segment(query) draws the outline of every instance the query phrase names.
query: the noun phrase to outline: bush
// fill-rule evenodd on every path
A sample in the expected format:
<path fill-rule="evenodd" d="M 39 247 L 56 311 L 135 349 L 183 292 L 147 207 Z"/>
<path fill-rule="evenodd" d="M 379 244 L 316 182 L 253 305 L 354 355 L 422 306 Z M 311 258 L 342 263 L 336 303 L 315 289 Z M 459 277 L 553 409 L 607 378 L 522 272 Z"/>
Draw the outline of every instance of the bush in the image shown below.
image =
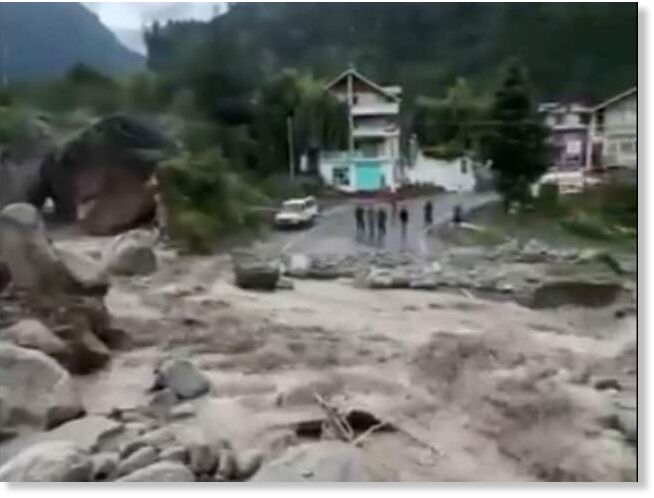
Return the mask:
<path fill-rule="evenodd" d="M 29 144 L 38 138 L 38 130 L 32 122 L 28 111 L 21 107 L 11 106 L 13 107 L 0 107 L 0 144 L 4 144 L 21 147 Z"/>
<path fill-rule="evenodd" d="M 187 151 L 164 163 L 158 170 L 158 176 L 162 200 L 166 209 L 169 235 L 189 250 L 195 252 L 210 252 L 221 237 L 246 228 L 254 227 L 259 221 L 259 217 L 251 207 L 262 202 L 262 194 L 244 181 L 242 177 L 232 170 L 229 163 L 218 149 L 210 149 L 200 153 Z"/>

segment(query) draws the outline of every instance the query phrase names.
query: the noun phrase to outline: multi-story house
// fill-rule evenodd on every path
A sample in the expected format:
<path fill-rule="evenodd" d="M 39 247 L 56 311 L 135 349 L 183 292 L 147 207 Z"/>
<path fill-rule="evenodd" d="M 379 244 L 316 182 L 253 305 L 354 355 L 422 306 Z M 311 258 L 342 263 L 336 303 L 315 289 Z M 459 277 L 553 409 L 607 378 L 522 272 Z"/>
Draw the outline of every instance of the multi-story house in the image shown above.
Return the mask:
<path fill-rule="evenodd" d="M 553 168 L 560 170 L 579 170 L 584 167 L 586 160 L 586 153 L 589 142 L 589 128 L 593 109 L 586 105 L 576 102 L 567 103 L 553 102 L 551 103 L 544 103 L 539 106 L 538 110 L 550 132 L 550 144 L 553 149 Z"/>
<path fill-rule="evenodd" d="M 319 168 L 320 173 L 325 182 L 342 190 L 351 192 L 372 191 L 388 188 L 394 190 L 400 183 L 400 128 L 399 117 L 402 89 L 397 86 L 382 86 L 365 77 L 351 67 L 329 83 L 326 88 L 347 105 L 348 109 L 349 141 L 347 149 L 338 151 L 325 151 L 320 155 Z"/>
<path fill-rule="evenodd" d="M 611 168 L 620 168 L 637 169 L 637 87 L 634 87 L 605 101 L 594 107 L 590 128 L 590 141 L 594 146 L 587 148 L 586 165 L 589 169 L 598 167 Z"/>

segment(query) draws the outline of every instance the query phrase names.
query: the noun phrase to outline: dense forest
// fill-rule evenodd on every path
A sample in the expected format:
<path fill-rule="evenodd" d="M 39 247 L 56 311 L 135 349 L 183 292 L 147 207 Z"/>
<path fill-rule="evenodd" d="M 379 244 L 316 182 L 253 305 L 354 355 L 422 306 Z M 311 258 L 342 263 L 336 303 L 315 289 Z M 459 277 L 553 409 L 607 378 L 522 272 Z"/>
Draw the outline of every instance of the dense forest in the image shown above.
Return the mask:
<path fill-rule="evenodd" d="M 333 76 L 350 64 L 376 80 L 404 85 L 406 95 L 439 95 L 459 77 L 464 77 L 482 92 L 494 86 L 499 65 L 510 56 L 518 56 L 528 68 L 540 98 L 571 98 L 601 99 L 635 83 L 637 70 L 637 4 L 612 4 L 431 3 L 423 4 L 401 3 L 340 3 L 328 4 L 292 3 L 260 4 L 231 4 L 227 13 L 207 23 L 179 22 L 152 26 L 146 35 L 149 67 L 177 81 L 181 78 L 195 83 L 202 93 L 210 82 L 236 97 L 257 86 L 258 81 L 286 67 L 308 69 L 321 78 Z"/>
<path fill-rule="evenodd" d="M 107 74 L 116 75 L 134 71 L 144 67 L 144 58 L 124 47 L 110 30 L 100 22 L 97 16 L 78 3 L 24 3 L 2 2 L 0 6 L 0 46 L 2 50 L 2 72 L 10 82 L 24 80 L 41 80 L 62 75 L 75 64 L 83 63 Z"/>

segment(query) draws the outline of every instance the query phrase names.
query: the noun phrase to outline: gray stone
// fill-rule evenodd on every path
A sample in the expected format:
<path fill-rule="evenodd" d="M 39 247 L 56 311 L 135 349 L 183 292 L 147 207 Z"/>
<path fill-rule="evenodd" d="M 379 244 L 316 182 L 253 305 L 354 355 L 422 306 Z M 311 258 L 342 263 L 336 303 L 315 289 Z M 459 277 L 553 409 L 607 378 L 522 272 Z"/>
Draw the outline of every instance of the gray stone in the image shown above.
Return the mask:
<path fill-rule="evenodd" d="M 31 425 L 41 428 L 51 428 L 82 414 L 84 410 L 80 403 L 78 395 L 73 386 L 70 375 L 53 359 L 39 351 L 19 347 L 8 343 L 0 344 L 0 363 L 2 370 L 0 377 L 0 398 L 2 398 L 2 408 L 0 416 L 0 426 Z"/>
<path fill-rule="evenodd" d="M 299 278 L 306 277 L 311 269 L 311 259 L 306 254 L 302 254 L 296 253 L 289 256 L 286 262 L 285 274 Z"/>
<path fill-rule="evenodd" d="M 280 275 L 280 265 L 276 262 L 263 259 L 251 253 L 244 252 L 232 253 L 235 283 L 239 287 L 244 289 L 263 290 L 275 291 Z"/>
<path fill-rule="evenodd" d="M 149 446 L 149 443 L 140 439 L 136 439 L 126 443 L 121 446 L 119 450 L 119 454 L 121 459 L 127 459 L 130 455 L 134 453 L 141 448 Z"/>
<path fill-rule="evenodd" d="M 65 440 L 72 441 L 85 451 L 95 451 L 98 447 L 102 440 L 116 434 L 122 430 L 122 424 L 106 417 L 95 415 L 92 415 L 70 421 L 52 430 L 47 432 L 44 436 L 51 440 Z"/>
<path fill-rule="evenodd" d="M 158 452 L 153 446 L 145 446 L 135 451 L 125 459 L 119 462 L 117 470 L 117 476 L 123 476 L 129 474 L 137 470 L 147 466 L 153 463 L 157 460 Z"/>
<path fill-rule="evenodd" d="M 200 371 L 195 366 L 192 362 L 186 359 L 173 358 L 165 361 L 160 365 L 156 371 L 156 385 L 162 387 L 169 387 L 180 399 L 191 399 L 207 393 L 211 387 L 208 378 Z"/>
<path fill-rule="evenodd" d="M 147 275 L 153 273 L 157 267 L 157 261 L 156 256 L 152 248 L 152 238 L 150 234 L 142 230 L 132 230 L 116 237 L 111 243 L 104 256 L 105 264 L 108 272 L 113 274 L 124 275 Z"/>
<path fill-rule="evenodd" d="M 7 482 L 81 482 L 90 481 L 92 476 L 92 464 L 86 453 L 72 442 L 66 441 L 50 441 L 37 444 L 26 449 L 0 467 L 0 481 Z"/>
<path fill-rule="evenodd" d="M 238 471 L 238 466 L 235 454 L 233 450 L 227 449 L 223 449 L 220 453 L 219 458 L 219 462 L 217 470 L 218 474 L 227 479 L 231 479 L 237 475 Z"/>
<path fill-rule="evenodd" d="M 80 287 L 90 293 L 104 295 L 108 289 L 109 283 L 108 277 L 102 265 L 97 261 L 84 254 L 56 246 L 55 250 L 62 261 Z"/>
<path fill-rule="evenodd" d="M 178 396 L 169 388 L 165 388 L 154 392 L 149 402 L 147 411 L 155 417 L 164 418 L 168 416 L 175 405 L 179 400 Z"/>
<path fill-rule="evenodd" d="M 212 475 L 216 470 L 218 463 L 218 458 L 216 454 L 208 444 L 199 444 L 192 444 L 187 448 L 189 459 L 189 467 L 195 475 L 206 474 Z"/>
<path fill-rule="evenodd" d="M 295 287 L 294 281 L 290 279 L 285 277 L 281 277 L 278 281 L 277 284 L 277 289 L 280 290 L 293 290 Z"/>
<path fill-rule="evenodd" d="M 371 478 L 365 466 L 361 451 L 351 445 L 338 442 L 321 442 L 305 444 L 291 448 L 275 460 L 263 464 L 251 480 L 257 482 L 369 482 Z"/>
<path fill-rule="evenodd" d="M 146 444 L 155 446 L 160 447 L 165 446 L 175 441 L 176 437 L 170 428 L 166 427 L 162 427 L 146 433 L 141 436 L 138 441 Z"/>
<path fill-rule="evenodd" d="M 118 461 L 118 454 L 111 452 L 103 452 L 91 456 L 93 471 L 92 475 L 94 481 L 106 480 L 112 476 L 117 469 Z"/>
<path fill-rule="evenodd" d="M 188 461 L 188 453 L 185 447 L 181 446 L 171 446 L 162 450 L 159 456 L 160 460 L 164 461 L 168 461 L 179 462 L 186 464 Z"/>
<path fill-rule="evenodd" d="M 257 449 L 253 449 L 238 453 L 237 458 L 237 478 L 245 480 L 250 478 L 260 467 L 263 461 L 263 452 Z"/>
<path fill-rule="evenodd" d="M 25 319 L 18 322 L 6 329 L 0 331 L 0 338 L 21 347 L 38 350 L 60 361 L 65 359 L 70 355 L 70 351 L 65 343 L 40 321 L 35 319 Z"/>
<path fill-rule="evenodd" d="M 150 465 L 125 476 L 117 480 L 124 482 L 191 482 L 195 481 L 195 477 L 188 468 L 178 463 L 165 461 L 161 461 Z"/>
<path fill-rule="evenodd" d="M 87 261 L 83 263 L 68 253 L 58 252 L 49 241 L 42 219 L 38 211 L 32 205 L 19 203 L 6 206 L 0 214 L 0 251 L 3 261 L 7 264 L 13 283 L 19 288 L 30 292 L 32 296 L 41 297 L 55 293 L 90 293 L 103 295 L 106 291 L 106 282 L 98 282 L 89 271 L 91 264 Z"/>
<path fill-rule="evenodd" d="M 175 407 L 174 406 L 170 412 L 170 416 L 173 420 L 189 418 L 195 416 L 195 409 L 192 404 L 188 403 L 183 403 Z"/>

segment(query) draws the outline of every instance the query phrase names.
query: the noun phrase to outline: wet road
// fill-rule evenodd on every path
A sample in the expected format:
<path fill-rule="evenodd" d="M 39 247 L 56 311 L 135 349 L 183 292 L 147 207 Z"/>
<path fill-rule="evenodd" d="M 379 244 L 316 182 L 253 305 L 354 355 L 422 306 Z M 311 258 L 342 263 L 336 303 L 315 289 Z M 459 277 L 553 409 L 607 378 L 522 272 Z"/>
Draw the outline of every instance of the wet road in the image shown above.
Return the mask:
<path fill-rule="evenodd" d="M 424 196 L 404 201 L 398 203 L 398 212 L 404 205 L 409 213 L 406 237 L 402 237 L 401 224 L 398 219 L 391 219 L 391 204 L 361 200 L 364 206 L 374 205 L 375 209 L 384 208 L 388 213 L 387 232 L 382 244 L 377 239 L 370 243 L 367 232 L 363 240 L 356 240 L 355 209 L 358 201 L 354 199 L 346 201 L 342 204 L 327 209 L 312 228 L 296 231 L 276 232 L 268 242 L 284 253 L 335 254 L 346 254 L 373 248 L 377 248 L 393 251 L 408 251 L 420 254 L 426 254 L 425 236 L 427 228 L 424 221 L 424 205 L 428 199 L 433 202 L 433 226 L 449 222 L 455 205 L 460 204 L 465 211 L 486 203 L 496 198 L 496 193 L 464 193 L 460 194 L 438 194 L 430 197 Z"/>

